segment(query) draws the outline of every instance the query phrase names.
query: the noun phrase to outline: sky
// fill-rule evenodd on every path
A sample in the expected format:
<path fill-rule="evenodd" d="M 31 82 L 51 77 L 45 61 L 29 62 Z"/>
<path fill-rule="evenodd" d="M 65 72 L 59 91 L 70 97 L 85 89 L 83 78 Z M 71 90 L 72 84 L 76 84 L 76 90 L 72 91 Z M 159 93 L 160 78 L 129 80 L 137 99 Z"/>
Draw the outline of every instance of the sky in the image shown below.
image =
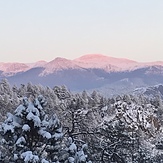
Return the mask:
<path fill-rule="evenodd" d="M 27 0 L 29 1 L 21 0 L 0 0 L 0 62 L 34 62 L 40 60 L 50 61 L 57 57 L 63 57 L 69 59 L 74 59 L 86 54 L 102 54 L 119 58 L 126 58 L 142 62 L 147 61 L 154 61 L 163 60 L 163 0 Z"/>

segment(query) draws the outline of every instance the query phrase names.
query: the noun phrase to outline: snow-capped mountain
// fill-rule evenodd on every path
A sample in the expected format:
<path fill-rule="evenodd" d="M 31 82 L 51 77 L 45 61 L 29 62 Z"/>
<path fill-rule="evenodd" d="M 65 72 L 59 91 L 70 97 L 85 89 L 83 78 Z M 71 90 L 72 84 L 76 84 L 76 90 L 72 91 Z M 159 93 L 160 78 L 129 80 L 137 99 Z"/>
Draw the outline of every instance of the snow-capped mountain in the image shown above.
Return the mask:
<path fill-rule="evenodd" d="M 163 61 L 151 62 L 144 63 L 138 62 L 131 60 L 128 59 L 111 57 L 99 54 L 88 54 L 75 59 L 74 60 L 70 60 L 63 58 L 58 57 L 53 60 L 49 62 L 44 61 L 40 61 L 33 63 L 0 63 L 0 71 L 4 72 L 6 74 L 13 72 L 15 73 L 19 72 L 23 72 L 33 68 L 41 67 L 45 69 L 44 70 L 41 74 L 42 76 L 54 73 L 56 71 L 71 69 L 102 69 L 106 71 L 107 72 L 113 72 L 132 71 L 141 68 L 151 67 L 151 68 L 148 73 L 153 73 L 154 71 L 153 69 L 157 67 L 157 69 L 160 69 L 163 65 Z"/>
<path fill-rule="evenodd" d="M 0 66 L 0 71 L 2 71 L 2 73 L 4 76 L 13 75 L 19 72 L 23 72 L 29 69 L 30 67 L 27 65 L 23 63 L 2 63 L 1 61 Z"/>
<path fill-rule="evenodd" d="M 139 64 L 138 62 L 126 59 L 120 58 L 116 58 L 103 55 L 99 54 L 88 54 L 90 55 L 85 55 L 81 57 L 74 60 L 76 63 L 82 67 L 87 68 L 101 68 L 107 71 L 121 71 L 128 70 L 135 67 Z"/>
<path fill-rule="evenodd" d="M 67 85 L 71 90 L 78 91 L 85 89 L 88 90 L 96 89 L 102 92 L 107 90 L 107 94 L 112 94 L 116 93 L 120 91 L 123 92 L 140 87 L 156 85 L 157 84 L 163 83 L 163 62 L 156 62 L 142 63 L 126 59 L 110 57 L 104 55 L 96 54 L 92 54 L 90 55 L 85 55 L 79 58 L 72 60 L 67 59 L 58 57 L 53 60 L 49 62 L 44 61 L 40 61 L 33 63 L 0 63 L 0 79 L 7 78 L 11 84 L 17 84 L 17 85 L 30 82 L 34 84 L 41 84 L 47 86 L 53 87 L 55 85 Z"/>
<path fill-rule="evenodd" d="M 42 76 L 54 73 L 54 72 L 63 70 L 74 69 L 79 69 L 81 68 L 72 61 L 64 58 L 56 57 L 58 58 L 56 58 L 53 60 L 44 65 L 45 69 L 43 71 L 40 75 Z"/>

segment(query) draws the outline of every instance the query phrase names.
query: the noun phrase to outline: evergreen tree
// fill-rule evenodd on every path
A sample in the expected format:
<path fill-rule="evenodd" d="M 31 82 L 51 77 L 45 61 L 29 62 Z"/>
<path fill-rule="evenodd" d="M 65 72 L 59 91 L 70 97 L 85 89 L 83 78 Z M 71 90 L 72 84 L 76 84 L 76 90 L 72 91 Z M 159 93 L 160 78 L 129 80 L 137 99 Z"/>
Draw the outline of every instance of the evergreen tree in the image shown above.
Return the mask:
<path fill-rule="evenodd" d="M 24 163 L 22 162 L 29 163 L 89 163 L 87 154 L 85 149 L 86 145 L 82 144 L 81 148 L 73 142 L 71 138 L 68 139 L 69 143 L 65 144 L 63 137 L 62 127 L 60 122 L 56 115 L 49 116 L 44 112 L 44 108 L 47 104 L 45 99 L 41 94 L 37 98 L 33 98 L 33 96 L 28 98 L 23 98 L 22 104 L 17 107 L 13 114 L 9 113 L 7 115 L 7 119 L 2 123 L 1 128 L 1 137 L 2 137 L 0 153 L 0 161 L 6 163 L 10 162 L 11 163 Z"/>
<path fill-rule="evenodd" d="M 35 162 L 40 162 L 44 160 L 47 160 L 51 162 L 57 160 L 57 156 L 61 141 L 62 137 L 62 128 L 60 122 L 56 116 L 54 115 L 50 118 L 46 115 L 43 108 L 46 104 L 45 99 L 41 95 L 36 99 L 30 101 L 26 98 L 23 99 L 23 103 L 15 110 L 14 114 L 8 113 L 7 118 L 1 125 L 1 133 L 3 138 L 2 141 L 4 147 L 6 147 L 5 150 L 1 150 L 3 154 L 1 159 L 5 162 L 26 162 L 30 163 Z"/>

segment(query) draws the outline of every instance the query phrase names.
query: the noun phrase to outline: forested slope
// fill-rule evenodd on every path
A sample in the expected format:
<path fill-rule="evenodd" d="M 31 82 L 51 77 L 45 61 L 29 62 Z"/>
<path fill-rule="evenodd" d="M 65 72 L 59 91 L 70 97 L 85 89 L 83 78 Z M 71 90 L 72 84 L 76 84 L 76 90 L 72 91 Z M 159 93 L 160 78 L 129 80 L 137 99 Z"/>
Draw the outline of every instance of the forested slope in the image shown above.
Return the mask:
<path fill-rule="evenodd" d="M 144 97 L 143 95 L 136 96 L 130 95 L 117 96 L 110 98 L 106 98 L 94 91 L 89 95 L 85 90 L 81 93 L 72 93 L 64 86 L 54 86 L 54 88 L 46 87 L 29 83 L 18 88 L 15 86 L 11 87 L 7 80 L 2 80 L 0 83 L 0 106 L 1 120 L 1 162 L 33 162 L 50 163 L 54 162 L 59 163 L 87 163 L 93 162 L 96 163 L 141 163 L 154 163 L 163 162 L 163 136 L 162 132 L 163 118 L 163 107 L 161 98 L 157 96 L 153 98 Z"/>

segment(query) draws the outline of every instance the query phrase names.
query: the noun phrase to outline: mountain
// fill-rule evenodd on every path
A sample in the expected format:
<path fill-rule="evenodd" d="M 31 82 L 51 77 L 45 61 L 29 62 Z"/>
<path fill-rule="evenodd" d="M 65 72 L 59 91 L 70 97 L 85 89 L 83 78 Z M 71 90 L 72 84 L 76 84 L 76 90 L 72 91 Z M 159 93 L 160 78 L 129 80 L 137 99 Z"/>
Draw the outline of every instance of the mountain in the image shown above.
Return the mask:
<path fill-rule="evenodd" d="M 11 84 L 17 84 L 15 85 L 25 84 L 31 82 L 34 84 L 40 84 L 52 87 L 56 85 L 65 85 L 73 91 L 90 90 L 96 89 L 98 91 L 106 94 L 107 95 L 122 93 L 131 91 L 131 90 L 142 87 L 146 87 L 156 85 L 163 83 L 163 61 L 143 63 L 121 58 L 116 58 L 98 54 L 90 54 L 71 60 L 59 57 L 49 62 L 44 61 L 40 61 L 33 63 L 0 63 L 0 79 L 7 78 Z"/>
<path fill-rule="evenodd" d="M 0 66 L 0 71 L 2 71 L 2 74 L 5 76 L 10 76 L 15 74 L 19 72 L 23 72 L 29 69 L 30 67 L 27 65 L 23 63 L 2 63 L 1 61 Z"/>
<path fill-rule="evenodd" d="M 45 67 L 44 71 L 40 74 L 42 76 L 51 74 L 57 71 L 59 71 L 71 69 L 79 69 L 81 68 L 72 61 L 64 58 L 57 57 L 57 58 L 51 61 L 46 64 L 45 63 Z"/>
<path fill-rule="evenodd" d="M 157 84 L 159 85 L 149 86 L 151 87 L 146 87 L 138 88 L 133 91 L 133 94 L 138 94 L 136 95 L 142 94 L 146 95 L 144 96 L 153 97 L 158 97 L 158 96 L 162 98 L 163 100 L 163 84 Z"/>
<path fill-rule="evenodd" d="M 74 60 L 76 63 L 82 67 L 87 68 L 101 68 L 109 72 L 110 71 L 119 71 L 130 70 L 128 69 L 133 68 L 137 66 L 139 64 L 135 61 L 130 60 L 126 59 L 120 58 L 109 57 L 104 55 L 98 54 L 88 54 L 90 55 L 85 55 L 81 57 Z"/>
<path fill-rule="evenodd" d="M 42 61 L 38 61 L 34 63 L 30 63 L 28 64 L 31 68 L 38 67 L 43 67 L 48 63 L 46 61 L 40 60 Z"/>

